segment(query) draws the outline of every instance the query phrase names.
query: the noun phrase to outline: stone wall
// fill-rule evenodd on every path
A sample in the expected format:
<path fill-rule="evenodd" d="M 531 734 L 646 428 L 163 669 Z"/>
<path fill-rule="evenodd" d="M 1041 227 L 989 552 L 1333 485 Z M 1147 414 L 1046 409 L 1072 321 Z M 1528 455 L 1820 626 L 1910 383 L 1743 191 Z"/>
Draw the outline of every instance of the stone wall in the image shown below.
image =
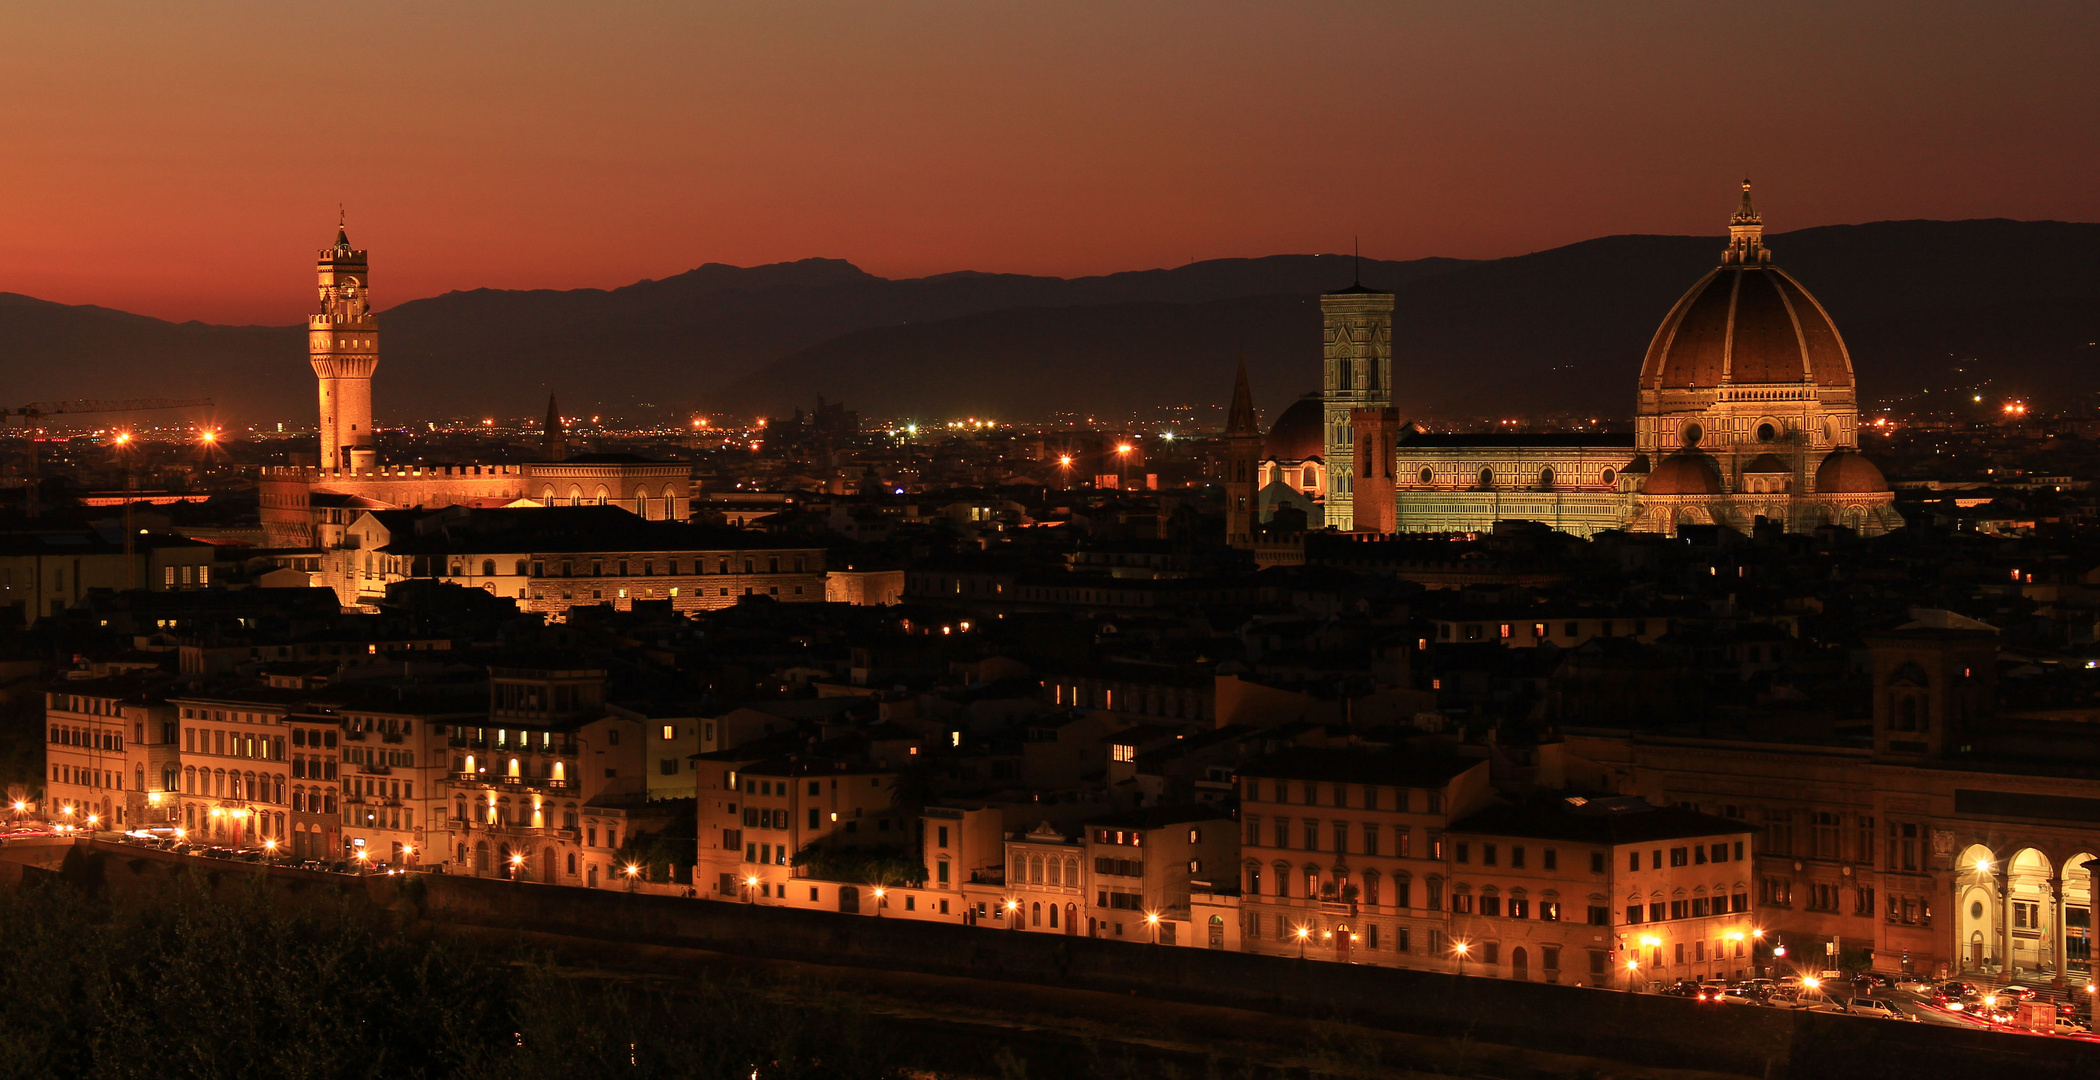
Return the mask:
<path fill-rule="evenodd" d="M 650 895 L 423 874 L 406 890 L 398 878 L 357 878 L 194 859 L 103 843 L 81 842 L 63 861 L 65 878 L 107 892 L 142 891 L 181 872 L 201 875 L 217 888 L 232 888 L 259 874 L 275 879 L 292 898 L 359 898 L 425 921 L 695 949 L 739 956 L 1060 987 L 1354 1023 L 1388 1030 L 1593 1057 L 1652 1067 L 1694 1069 L 1774 1080 L 2015 1073 L 2023 1079 L 2084 1075 L 2095 1055 L 2091 1044 L 1910 1023 L 1698 1003 L 1676 998 L 1180 947 L 1160 946 Z"/>

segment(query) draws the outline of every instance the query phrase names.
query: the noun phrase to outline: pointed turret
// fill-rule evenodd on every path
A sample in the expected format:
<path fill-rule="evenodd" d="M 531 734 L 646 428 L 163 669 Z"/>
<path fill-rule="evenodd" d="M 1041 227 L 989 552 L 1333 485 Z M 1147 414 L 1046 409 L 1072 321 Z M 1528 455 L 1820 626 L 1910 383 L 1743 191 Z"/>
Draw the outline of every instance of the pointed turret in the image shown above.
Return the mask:
<path fill-rule="evenodd" d="M 1747 177 L 1742 183 L 1741 199 L 1737 210 L 1730 220 L 1730 240 L 1728 249 L 1724 252 L 1723 265 L 1761 264 L 1769 262 L 1769 252 L 1762 247 L 1762 221 L 1752 202 L 1750 181 Z"/>
<path fill-rule="evenodd" d="M 1227 506 L 1227 543 L 1233 547 L 1252 548 L 1259 522 L 1258 491 L 1259 464 L 1262 435 L 1253 404 L 1243 357 L 1238 366 L 1234 392 L 1228 414 L 1224 484 Z"/>
<path fill-rule="evenodd" d="M 1252 402 L 1244 359 L 1238 363 L 1235 388 L 1229 410 L 1226 434 L 1259 434 L 1258 423 Z"/>
<path fill-rule="evenodd" d="M 549 462 L 557 462 L 566 459 L 565 425 L 558 410 L 555 396 L 550 392 L 548 410 L 543 429 L 543 458 Z"/>

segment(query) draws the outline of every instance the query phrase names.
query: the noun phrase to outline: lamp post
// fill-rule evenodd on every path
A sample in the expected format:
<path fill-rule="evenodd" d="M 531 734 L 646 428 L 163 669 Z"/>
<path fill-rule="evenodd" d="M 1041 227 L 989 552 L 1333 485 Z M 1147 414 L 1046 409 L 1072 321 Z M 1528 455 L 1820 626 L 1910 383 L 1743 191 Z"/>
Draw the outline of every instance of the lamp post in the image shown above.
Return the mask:
<path fill-rule="evenodd" d="M 364 874 L 369 872 L 369 850 L 365 848 L 360 847 L 356 851 L 354 856 L 359 865 L 359 873 Z"/>
<path fill-rule="evenodd" d="M 1144 919 L 1150 929 L 1152 944 L 1157 945 L 1159 941 L 1158 929 L 1160 924 L 1160 916 L 1154 912 L 1147 912 Z"/>
<path fill-rule="evenodd" d="M 746 877 L 744 881 L 747 891 L 747 903 L 754 904 L 757 893 L 758 879 L 754 874 Z M 633 891 L 633 874 L 630 872 L 630 891 Z"/>
<path fill-rule="evenodd" d="M 880 918 L 882 909 L 886 906 L 886 890 L 882 887 L 877 886 L 873 891 L 873 895 L 875 902 L 875 917 Z"/>
<path fill-rule="evenodd" d="M 1003 904 L 1003 909 L 1007 916 L 1008 925 L 1010 930 L 1020 930 L 1019 901 L 1012 899 L 1006 899 Z"/>
<path fill-rule="evenodd" d="M 1127 464 L 1129 455 L 1134 448 L 1132 444 L 1125 442 L 1117 444 L 1116 450 L 1119 466 L 1119 490 L 1127 489 Z"/>
<path fill-rule="evenodd" d="M 628 892 L 635 892 L 640 869 L 639 865 L 630 863 L 623 868 L 628 884 Z"/>
<path fill-rule="evenodd" d="M 1639 960 L 1630 958 L 1626 962 L 1626 968 L 1628 980 L 1627 992 L 1632 993 L 1637 992 L 1637 984 L 1639 969 Z"/>
<path fill-rule="evenodd" d="M 1461 941 L 1454 943 L 1452 951 L 1457 961 L 1457 974 L 1463 978 L 1464 972 L 1464 965 L 1471 949 L 1467 942 Z"/>
<path fill-rule="evenodd" d="M 1305 946 L 1310 934 L 1309 928 L 1305 926 L 1298 926 L 1295 931 L 1295 935 L 1297 939 L 1299 947 L 1299 959 L 1305 959 Z"/>

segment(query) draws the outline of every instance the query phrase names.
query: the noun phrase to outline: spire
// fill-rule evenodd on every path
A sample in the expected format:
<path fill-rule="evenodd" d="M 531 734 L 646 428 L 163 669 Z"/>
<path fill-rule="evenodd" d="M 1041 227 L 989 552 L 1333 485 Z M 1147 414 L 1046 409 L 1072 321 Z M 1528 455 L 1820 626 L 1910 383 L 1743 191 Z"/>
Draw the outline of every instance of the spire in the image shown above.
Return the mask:
<path fill-rule="evenodd" d="M 1742 194 L 1738 208 L 1730 220 L 1730 241 L 1723 258 L 1723 265 L 1758 265 L 1768 263 L 1770 258 L 1762 243 L 1762 221 L 1753 204 L 1751 194 L 1751 181 L 1746 177 L 1742 183 Z"/>
<path fill-rule="evenodd" d="M 1235 387 L 1229 412 L 1226 434 L 1259 434 L 1258 423 L 1252 402 L 1245 364 L 1243 356 L 1238 364 Z"/>
<path fill-rule="evenodd" d="M 350 244 L 347 238 L 346 223 L 346 214 L 343 205 L 339 203 L 339 232 L 335 247 L 344 251 L 350 250 Z"/>
<path fill-rule="evenodd" d="M 1761 219 L 1754 208 L 1751 196 L 1751 180 L 1746 177 L 1742 183 L 1742 197 L 1737 211 L 1731 220 L 1731 225 L 1761 225 Z"/>
<path fill-rule="evenodd" d="M 550 392 L 548 410 L 543 429 L 543 455 L 548 462 L 556 462 L 566 459 L 565 425 L 559 412 L 554 395 Z"/>

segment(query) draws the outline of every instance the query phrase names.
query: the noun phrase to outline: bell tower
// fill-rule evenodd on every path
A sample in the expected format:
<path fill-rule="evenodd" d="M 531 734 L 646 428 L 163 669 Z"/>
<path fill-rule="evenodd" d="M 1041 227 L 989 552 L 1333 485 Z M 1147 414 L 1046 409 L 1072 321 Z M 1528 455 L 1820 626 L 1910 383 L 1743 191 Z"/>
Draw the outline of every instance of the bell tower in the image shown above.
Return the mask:
<path fill-rule="evenodd" d="M 1353 419 L 1356 409 L 1384 409 L 1392 405 L 1392 326 L 1394 295 L 1362 286 L 1360 280 L 1350 287 L 1321 295 L 1325 353 L 1323 388 L 1325 431 L 1325 464 L 1330 482 L 1325 502 L 1325 522 L 1344 531 L 1355 530 L 1356 438 Z"/>
<path fill-rule="evenodd" d="M 319 384 L 319 461 L 323 469 L 349 468 L 365 463 L 353 461 L 353 454 L 368 461 L 372 445 L 371 382 L 377 362 L 377 323 L 369 305 L 367 252 L 351 248 L 344 225 L 340 222 L 336 244 L 318 252 L 317 275 L 320 310 L 309 318 L 309 356 Z"/>

